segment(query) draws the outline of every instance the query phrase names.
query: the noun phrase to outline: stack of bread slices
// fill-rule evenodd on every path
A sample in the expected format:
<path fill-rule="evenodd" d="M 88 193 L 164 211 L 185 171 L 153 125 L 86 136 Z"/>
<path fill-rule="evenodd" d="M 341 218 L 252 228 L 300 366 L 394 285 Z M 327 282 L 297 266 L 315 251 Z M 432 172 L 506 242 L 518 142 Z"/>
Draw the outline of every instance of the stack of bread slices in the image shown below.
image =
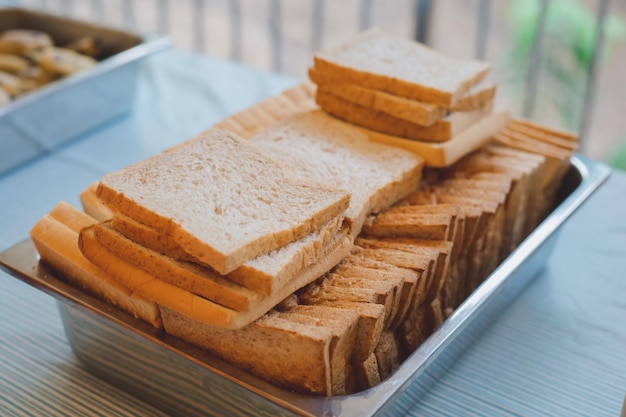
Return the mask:
<path fill-rule="evenodd" d="M 510 121 L 481 141 L 478 148 L 457 145 L 443 148 L 443 164 L 430 163 L 406 150 L 373 141 L 369 131 L 329 115 L 316 105 L 316 86 L 307 81 L 224 120 L 206 132 L 159 155 L 104 176 L 80 195 L 84 213 L 62 202 L 35 225 L 30 234 L 43 262 L 72 284 L 154 325 L 278 386 L 302 393 L 330 396 L 348 394 L 372 387 L 390 375 L 549 213 L 577 145 L 577 136 L 523 120 Z"/>
<path fill-rule="evenodd" d="M 496 84 L 484 80 L 490 68 L 489 64 L 483 61 L 455 59 L 441 54 L 420 43 L 400 38 L 374 28 L 359 34 L 338 46 L 314 54 L 314 65 L 309 70 L 309 77 L 317 85 L 316 102 L 327 113 L 361 127 L 373 139 L 409 149 L 422 155 L 428 165 L 437 166 L 449 165 L 466 153 L 480 147 L 496 132 L 508 122 L 509 112 L 493 112 Z"/>

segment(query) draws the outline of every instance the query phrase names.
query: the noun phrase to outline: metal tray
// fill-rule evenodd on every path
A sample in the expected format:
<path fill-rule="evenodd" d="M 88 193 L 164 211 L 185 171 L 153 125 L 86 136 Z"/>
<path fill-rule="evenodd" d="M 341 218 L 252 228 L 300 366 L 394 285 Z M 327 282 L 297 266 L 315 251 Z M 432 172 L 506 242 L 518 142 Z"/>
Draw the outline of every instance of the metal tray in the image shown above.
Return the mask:
<path fill-rule="evenodd" d="M 353 395 L 330 397 L 320 397 L 296 394 L 280 389 L 214 357 L 209 353 L 162 332 L 118 310 L 87 295 L 56 278 L 38 262 L 38 254 L 29 238 L 0 253 L 0 266 L 19 279 L 57 298 L 67 337 L 75 354 L 90 372 L 120 388 L 172 415 L 188 416 L 211 415 L 292 415 L 363 416 L 398 415 L 401 408 L 418 400 L 443 375 L 458 356 L 479 337 L 483 330 L 522 290 L 542 269 L 554 245 L 558 230 L 569 217 L 608 177 L 610 169 L 604 164 L 575 156 L 560 188 L 559 204 L 534 232 L 530 235 L 400 367 L 391 377 L 372 388 Z"/>
<path fill-rule="evenodd" d="M 101 40 L 103 49 L 100 61 L 95 67 L 56 81 L 21 97 L 9 104 L 0 107 L 0 174 L 14 168 L 99 125 L 129 111 L 133 104 L 140 60 L 170 46 L 170 39 L 160 35 L 143 36 L 70 19 L 17 8 L 4 8 L 0 7 L 0 32 L 9 29 L 30 29 L 41 30 L 49 34 L 57 45 L 63 45 L 83 36 L 93 36 Z"/>

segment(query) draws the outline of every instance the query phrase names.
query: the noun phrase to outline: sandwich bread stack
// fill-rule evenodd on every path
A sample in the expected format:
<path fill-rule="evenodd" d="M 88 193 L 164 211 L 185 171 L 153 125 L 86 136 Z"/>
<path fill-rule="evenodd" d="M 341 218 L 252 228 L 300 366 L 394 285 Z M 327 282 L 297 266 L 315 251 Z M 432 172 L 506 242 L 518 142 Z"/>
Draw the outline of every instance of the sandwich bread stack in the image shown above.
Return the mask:
<path fill-rule="evenodd" d="M 309 77 L 317 85 L 316 102 L 323 110 L 336 117 L 361 127 L 372 139 L 414 151 L 424 157 L 427 165 L 446 166 L 487 142 L 490 136 L 502 128 L 509 120 L 508 112 L 493 112 L 493 100 L 497 86 L 484 80 L 489 70 L 489 64 L 480 61 L 454 59 L 440 54 L 420 43 L 398 38 L 377 29 L 371 29 L 359 34 L 341 45 L 315 54 L 313 67 L 309 68 Z"/>

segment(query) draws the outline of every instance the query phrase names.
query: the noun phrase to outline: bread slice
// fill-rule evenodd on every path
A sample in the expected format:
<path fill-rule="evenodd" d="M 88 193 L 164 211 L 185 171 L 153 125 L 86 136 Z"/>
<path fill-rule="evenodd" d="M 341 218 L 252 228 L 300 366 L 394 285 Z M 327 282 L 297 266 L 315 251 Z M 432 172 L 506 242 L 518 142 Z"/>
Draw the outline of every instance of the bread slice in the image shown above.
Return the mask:
<path fill-rule="evenodd" d="M 365 133 L 371 140 L 411 151 L 422 157 L 426 166 L 433 167 L 445 167 L 453 164 L 466 155 L 489 143 L 491 137 L 508 124 L 511 114 L 507 111 L 496 111 L 473 124 L 448 141 L 440 143 L 431 143 L 407 139 L 374 131 L 370 129 L 358 128 L 361 132 Z"/>
<path fill-rule="evenodd" d="M 356 364 L 366 361 L 373 352 L 379 340 L 383 327 L 385 311 L 383 306 L 379 304 L 349 301 L 342 301 L 323 301 L 315 305 L 327 306 L 337 309 L 349 310 L 353 312 L 358 312 L 359 316 L 356 339 L 352 356 L 352 362 Z"/>
<path fill-rule="evenodd" d="M 246 262 L 241 266 L 226 276 L 229 280 L 264 295 L 274 294 L 303 269 L 313 263 L 341 230 L 343 216 L 338 216 L 322 226 L 319 230 L 315 231 L 302 239 Z M 116 214 L 112 220 L 112 226 L 122 234 L 138 244 L 177 260 L 196 263 L 202 265 L 200 261 L 183 250 L 173 239 L 154 230 L 121 214 Z"/>
<path fill-rule="evenodd" d="M 454 206 L 451 210 L 434 210 L 429 206 L 397 206 L 384 211 L 367 222 L 364 228 L 364 234 L 379 237 L 410 237 L 419 239 L 442 240 L 451 240 L 454 229 L 457 219 L 458 207 Z"/>
<path fill-rule="evenodd" d="M 96 220 L 101 221 L 111 219 L 113 215 L 113 210 L 106 206 L 101 199 L 97 197 L 96 192 L 98 183 L 97 181 L 92 183 L 79 194 L 80 201 L 84 212 Z"/>
<path fill-rule="evenodd" d="M 365 361 L 358 363 L 354 364 L 354 368 L 358 386 L 359 391 L 363 391 L 367 389 L 377 385 L 381 382 L 381 378 L 378 369 L 378 365 L 376 357 L 373 352 Z"/>
<path fill-rule="evenodd" d="M 343 82 L 325 74 L 315 68 L 309 68 L 308 73 L 310 78 L 317 86 L 317 91 L 331 92 L 336 96 L 348 102 L 355 104 L 377 111 L 383 112 L 400 119 L 423 126 L 430 126 L 448 113 L 448 109 L 434 104 L 414 100 L 355 84 Z"/>
<path fill-rule="evenodd" d="M 247 309 L 238 311 L 212 301 L 165 281 L 158 279 L 153 275 L 114 254 L 106 248 L 94 237 L 92 228 L 86 228 L 81 231 L 78 242 L 81 252 L 91 261 L 124 285 L 158 303 L 178 311 L 195 320 L 213 326 L 233 329 L 242 327 L 257 319 L 298 289 L 313 281 L 337 264 L 350 250 L 352 246 L 352 240 L 347 238 L 347 230 L 337 235 L 317 262 L 304 269 L 278 292 L 271 296 L 260 297 L 250 303 Z"/>
<path fill-rule="evenodd" d="M 382 133 L 407 139 L 429 142 L 446 142 L 479 120 L 491 113 L 493 102 L 489 101 L 482 106 L 474 110 L 461 112 L 453 112 L 438 120 L 430 126 L 426 127 L 392 116 L 387 113 L 347 101 L 334 94 L 334 90 L 318 88 L 316 95 L 316 101 L 320 108 L 334 116 L 356 125 Z"/>
<path fill-rule="evenodd" d="M 323 225 L 320 229 L 295 242 L 249 261 L 245 263 L 227 276 L 231 280 L 245 287 L 265 295 L 273 294 L 289 280 L 314 261 L 341 229 L 343 218 L 342 214 Z M 178 260 L 196 263 L 203 266 L 202 262 L 185 251 L 169 236 L 160 233 L 155 230 L 120 213 L 114 214 L 100 202 L 95 192 L 98 183 L 94 183 L 85 189 L 81 194 L 81 202 L 90 201 L 89 206 L 96 216 L 103 220 L 111 219 L 113 228 L 131 240 L 147 248 Z"/>
<path fill-rule="evenodd" d="M 319 395 L 332 395 L 332 384 L 330 364 L 330 350 L 334 335 L 332 329 L 295 322 L 281 317 L 280 313 L 273 312 L 265 315 L 249 325 L 237 330 L 221 329 L 193 319 L 172 308 L 162 307 L 163 324 L 167 333 L 179 337 L 213 353 L 219 357 L 274 384 L 296 392 Z"/>
<path fill-rule="evenodd" d="M 241 286 L 209 269 L 190 262 L 179 261 L 138 244 L 113 229 L 110 220 L 90 226 L 94 238 L 107 250 L 119 258 L 145 271 L 159 279 L 221 305 L 237 311 L 247 311 L 260 301 L 261 295 L 247 288 Z"/>
<path fill-rule="evenodd" d="M 447 115 L 450 111 L 465 111 L 474 110 L 493 100 L 496 90 L 496 84 L 483 81 L 471 87 L 469 91 L 459 99 L 458 104 L 450 110 L 440 106 L 403 97 L 354 84 L 346 83 L 328 76 L 313 68 L 309 68 L 309 78 L 317 84 L 317 89 L 334 95 L 348 102 L 390 115 L 395 118 L 422 126 L 431 126 L 438 120 Z"/>
<path fill-rule="evenodd" d="M 343 81 L 417 100 L 435 104 L 448 108 L 453 107 L 461 96 L 488 73 L 490 67 L 488 63 L 472 60 L 464 60 L 447 57 L 419 43 L 388 34 L 378 29 L 374 28 L 358 34 L 344 43 L 334 48 L 319 52 L 314 55 L 314 67 L 323 73 Z"/>
<path fill-rule="evenodd" d="M 162 328 L 162 323 L 160 313 L 157 305 L 149 299 L 134 292 L 127 287 L 121 284 L 86 259 L 79 250 L 77 245 L 78 235 L 78 230 L 82 225 L 96 222 L 86 215 L 82 215 L 67 203 L 61 201 L 53 210 L 54 214 L 46 215 L 41 218 L 30 231 L 31 238 L 43 262 L 50 267 L 73 285 L 141 319 L 155 327 Z"/>
<path fill-rule="evenodd" d="M 330 187 L 350 190 L 350 205 L 346 213 L 346 219 L 350 226 L 350 231 L 353 236 L 357 236 L 367 215 L 390 206 L 416 188 L 421 177 L 422 159 L 410 153 L 393 147 L 372 142 L 364 135 L 351 126 L 341 122 L 319 111 L 298 114 L 270 128 L 250 139 L 252 144 L 270 156 L 287 164 L 294 170 L 296 177 L 320 182 Z"/>
<path fill-rule="evenodd" d="M 322 305 L 311 305 L 305 306 L 299 305 L 287 311 L 280 313 L 280 317 L 290 321 L 320 327 L 328 328 L 334 333 L 329 352 L 330 358 L 332 395 L 341 395 L 349 393 L 349 385 L 356 385 L 347 380 L 351 377 L 348 369 L 356 343 L 359 316 L 358 312 L 335 308 Z"/>
<path fill-rule="evenodd" d="M 184 145 L 104 176 L 98 185 L 97 194 L 106 205 L 171 237 L 190 254 L 211 266 L 221 274 L 229 273 L 251 259 L 304 237 L 344 211 L 349 205 L 349 194 L 338 189 L 293 179 L 293 173 L 289 169 L 264 155 L 248 143 L 228 132 L 213 130 L 200 135 Z"/>
<path fill-rule="evenodd" d="M 380 341 L 376 348 L 374 353 L 377 359 L 378 369 L 381 380 L 383 380 L 391 376 L 394 371 L 398 368 L 402 360 L 399 347 L 394 334 L 392 331 L 386 331 L 381 334 Z"/>

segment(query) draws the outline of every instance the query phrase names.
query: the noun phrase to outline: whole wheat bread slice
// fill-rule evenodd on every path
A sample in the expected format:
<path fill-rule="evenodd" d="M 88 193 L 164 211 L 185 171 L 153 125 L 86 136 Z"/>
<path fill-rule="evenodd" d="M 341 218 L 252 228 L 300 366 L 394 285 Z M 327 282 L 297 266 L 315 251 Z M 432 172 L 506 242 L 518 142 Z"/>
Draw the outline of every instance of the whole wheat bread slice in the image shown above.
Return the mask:
<path fill-rule="evenodd" d="M 442 106 L 448 108 L 453 107 L 461 96 L 488 73 L 490 66 L 485 62 L 457 59 L 445 56 L 417 42 L 394 36 L 375 28 L 360 33 L 337 47 L 318 52 L 314 56 L 314 67 L 321 72 L 343 81 Z"/>
<path fill-rule="evenodd" d="M 343 191 L 300 180 L 296 181 L 288 168 L 266 156 L 253 146 L 229 132 L 213 130 L 200 135 L 184 145 L 106 175 L 100 181 L 96 194 L 106 205 L 171 237 L 190 254 L 206 263 L 223 275 L 231 272 L 247 261 L 304 237 L 344 211 L 349 206 L 349 194 Z"/>

